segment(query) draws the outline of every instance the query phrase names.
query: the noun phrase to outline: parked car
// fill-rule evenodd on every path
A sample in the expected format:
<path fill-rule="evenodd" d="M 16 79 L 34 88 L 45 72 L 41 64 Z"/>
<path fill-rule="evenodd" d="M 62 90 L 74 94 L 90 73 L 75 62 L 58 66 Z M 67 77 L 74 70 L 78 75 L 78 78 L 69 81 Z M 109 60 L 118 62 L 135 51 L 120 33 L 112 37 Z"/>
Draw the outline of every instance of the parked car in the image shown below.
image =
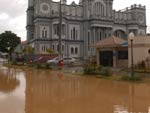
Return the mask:
<path fill-rule="evenodd" d="M 75 63 L 76 59 L 72 58 L 62 58 L 56 57 L 52 59 L 47 61 L 48 64 L 52 64 L 57 65 L 61 59 L 62 62 L 63 60 L 64 65 L 73 65 Z"/>
<path fill-rule="evenodd" d="M 59 57 L 56 57 L 50 60 L 47 60 L 47 62 L 48 64 L 52 64 L 57 65 L 60 59 Z"/>
<path fill-rule="evenodd" d="M 72 58 L 64 58 L 63 61 L 64 59 L 64 64 L 67 65 L 73 65 L 76 61 L 76 59 Z"/>
<path fill-rule="evenodd" d="M 32 61 L 35 63 L 44 64 L 42 63 L 47 63 L 47 61 L 51 58 L 49 57 L 45 56 L 41 56 Z"/>

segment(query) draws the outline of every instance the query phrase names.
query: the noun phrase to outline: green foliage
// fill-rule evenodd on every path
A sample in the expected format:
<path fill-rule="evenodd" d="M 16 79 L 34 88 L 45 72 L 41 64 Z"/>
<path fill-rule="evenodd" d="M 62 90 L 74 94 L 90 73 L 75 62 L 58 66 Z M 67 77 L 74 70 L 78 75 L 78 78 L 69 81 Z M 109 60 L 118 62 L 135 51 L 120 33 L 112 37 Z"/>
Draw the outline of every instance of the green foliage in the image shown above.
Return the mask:
<path fill-rule="evenodd" d="M 111 69 L 109 68 L 105 68 L 107 67 L 103 68 L 102 68 L 100 72 L 101 75 L 106 76 L 112 76 L 113 73 Z"/>
<path fill-rule="evenodd" d="M 26 46 L 22 51 L 23 51 L 23 53 L 29 54 L 33 54 L 34 52 L 34 48 L 30 46 Z"/>
<path fill-rule="evenodd" d="M 35 68 L 38 69 L 52 69 L 51 65 L 47 63 L 43 64 L 37 64 L 39 63 L 35 64 Z"/>
<path fill-rule="evenodd" d="M 17 64 L 16 60 L 14 60 L 10 63 L 13 65 L 17 65 Z"/>
<path fill-rule="evenodd" d="M 100 65 L 98 67 L 97 65 L 97 70 L 100 71 L 102 71 L 100 70 L 104 67 Z"/>
<path fill-rule="evenodd" d="M 142 77 L 140 76 L 134 76 L 134 78 L 132 78 L 129 76 L 123 76 L 122 75 L 121 80 L 126 81 L 141 81 L 142 79 Z"/>
<path fill-rule="evenodd" d="M 10 31 L 5 31 L 4 33 L 0 34 L 0 51 L 8 53 L 12 52 L 16 47 L 17 45 L 21 43 L 20 37 L 19 37 L 15 34 Z"/>
<path fill-rule="evenodd" d="M 45 65 L 46 70 L 47 69 L 51 68 L 50 67 L 50 66 L 47 62 Z"/>
<path fill-rule="evenodd" d="M 43 68 L 47 69 L 51 69 L 51 65 L 47 63 L 45 63 Z"/>
<path fill-rule="evenodd" d="M 140 61 L 142 62 L 138 62 L 135 66 L 135 68 L 140 69 L 145 69 L 146 67 L 145 65 L 145 61 Z"/>
<path fill-rule="evenodd" d="M 88 67 L 84 67 L 84 74 L 96 74 L 97 69 L 95 68 L 97 67 L 91 66 L 86 66 Z"/>
<path fill-rule="evenodd" d="M 112 74 L 113 74 L 111 69 L 110 68 L 106 68 L 105 66 L 105 68 L 101 66 L 97 66 L 97 67 L 94 65 L 86 65 L 84 68 L 84 74 L 87 74 L 92 75 L 90 74 L 95 75 L 99 75 L 97 74 L 104 76 L 112 76 Z"/>
<path fill-rule="evenodd" d="M 46 50 L 49 54 L 53 54 L 54 52 L 55 51 L 51 48 L 49 48 Z"/>
<path fill-rule="evenodd" d="M 113 72 L 112 72 L 111 68 L 101 67 L 103 66 L 98 66 L 91 64 L 93 65 L 90 64 L 88 64 L 84 66 L 84 71 L 83 69 L 84 74 L 91 75 L 99 75 L 106 76 L 107 77 L 112 76 Z"/>
<path fill-rule="evenodd" d="M 42 68 L 41 67 L 41 65 L 39 64 L 35 64 L 35 68 L 38 69 Z"/>

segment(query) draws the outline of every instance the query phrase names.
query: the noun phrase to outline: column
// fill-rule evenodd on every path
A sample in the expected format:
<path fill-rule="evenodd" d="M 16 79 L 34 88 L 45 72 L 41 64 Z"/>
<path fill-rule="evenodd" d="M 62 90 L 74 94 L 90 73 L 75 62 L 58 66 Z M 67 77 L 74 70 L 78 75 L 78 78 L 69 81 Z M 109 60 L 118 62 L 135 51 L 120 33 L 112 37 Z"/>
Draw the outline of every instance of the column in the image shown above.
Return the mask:
<path fill-rule="evenodd" d="M 96 58 L 97 66 L 101 65 L 100 64 L 100 48 L 97 48 L 96 51 Z"/>
<path fill-rule="evenodd" d="M 117 52 L 115 48 L 113 48 L 113 68 L 116 68 L 117 66 Z"/>
<path fill-rule="evenodd" d="M 95 44 L 96 32 L 95 28 L 93 28 L 94 35 L 93 38 L 93 43 Z"/>

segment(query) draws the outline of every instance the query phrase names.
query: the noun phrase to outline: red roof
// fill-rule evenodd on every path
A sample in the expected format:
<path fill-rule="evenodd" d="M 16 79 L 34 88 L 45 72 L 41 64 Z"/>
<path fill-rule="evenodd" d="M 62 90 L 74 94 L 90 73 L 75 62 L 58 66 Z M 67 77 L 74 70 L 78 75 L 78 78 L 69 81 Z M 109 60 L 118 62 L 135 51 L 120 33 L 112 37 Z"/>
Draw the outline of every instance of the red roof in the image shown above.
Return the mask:
<path fill-rule="evenodd" d="M 106 38 L 97 42 L 96 44 L 90 46 L 93 47 L 113 47 L 120 46 L 127 41 L 124 41 L 126 40 L 113 36 L 112 37 Z"/>
<path fill-rule="evenodd" d="M 21 44 L 27 44 L 29 42 L 27 41 L 22 41 Z"/>

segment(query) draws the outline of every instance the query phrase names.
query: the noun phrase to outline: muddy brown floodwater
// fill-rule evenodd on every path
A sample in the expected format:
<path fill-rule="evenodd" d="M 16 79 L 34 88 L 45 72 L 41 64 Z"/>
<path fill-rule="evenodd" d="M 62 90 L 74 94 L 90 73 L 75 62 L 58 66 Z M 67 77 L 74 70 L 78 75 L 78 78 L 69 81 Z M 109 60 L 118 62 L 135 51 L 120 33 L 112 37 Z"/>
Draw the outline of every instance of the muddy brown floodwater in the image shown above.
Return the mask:
<path fill-rule="evenodd" d="M 150 113 L 150 84 L 148 83 L 135 84 L 124 82 L 120 82 L 100 79 L 92 77 L 84 76 L 67 75 L 59 72 L 54 72 L 47 70 L 27 70 L 25 71 L 17 69 L 5 68 L 1 66 L 0 69 L 0 113 Z"/>

